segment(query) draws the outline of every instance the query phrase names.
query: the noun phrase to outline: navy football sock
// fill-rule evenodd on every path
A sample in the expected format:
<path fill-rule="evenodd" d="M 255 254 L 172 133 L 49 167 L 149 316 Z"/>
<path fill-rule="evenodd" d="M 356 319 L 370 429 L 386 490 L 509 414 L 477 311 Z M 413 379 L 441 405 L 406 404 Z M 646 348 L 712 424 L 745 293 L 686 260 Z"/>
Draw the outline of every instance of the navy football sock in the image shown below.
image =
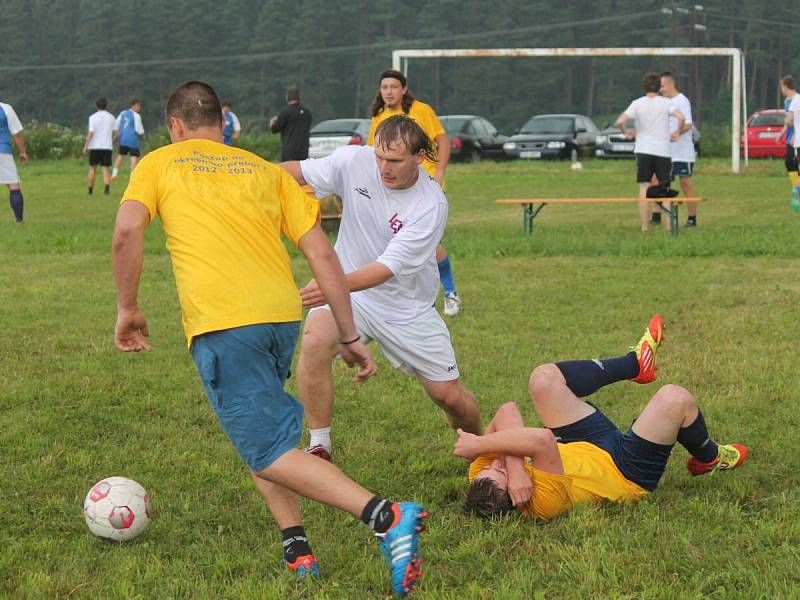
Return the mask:
<path fill-rule="evenodd" d="M 718 446 L 710 436 L 707 429 L 702 412 L 698 411 L 698 415 L 694 422 L 686 427 L 681 428 L 678 433 L 677 440 L 680 444 L 686 448 L 689 453 L 701 462 L 711 462 L 718 456 Z"/>
<path fill-rule="evenodd" d="M 620 357 L 603 359 L 566 361 L 555 363 L 564 376 L 568 387 L 577 397 L 586 397 L 603 387 L 612 383 L 636 377 L 639 373 L 639 366 L 635 352 Z"/>
<path fill-rule="evenodd" d="M 22 191 L 18 189 L 13 189 L 15 190 L 10 190 L 10 205 L 14 214 L 16 222 L 23 222 L 23 213 L 24 203 Z"/>

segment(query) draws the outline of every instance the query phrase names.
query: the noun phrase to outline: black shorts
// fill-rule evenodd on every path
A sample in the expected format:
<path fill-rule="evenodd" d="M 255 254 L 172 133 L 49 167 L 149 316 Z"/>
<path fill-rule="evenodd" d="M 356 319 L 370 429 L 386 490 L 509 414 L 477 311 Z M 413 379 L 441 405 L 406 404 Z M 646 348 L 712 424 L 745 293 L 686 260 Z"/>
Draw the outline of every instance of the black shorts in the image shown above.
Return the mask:
<path fill-rule="evenodd" d="M 112 158 L 112 150 L 98 149 L 91 149 L 89 152 L 89 166 L 96 166 L 98 165 L 106 167 L 111 166 Z"/>
<path fill-rule="evenodd" d="M 664 157 L 647 154 L 642 154 L 636 153 L 637 167 L 637 182 L 642 183 L 650 183 L 653 175 L 655 175 L 659 183 L 668 183 L 671 179 L 671 175 L 672 163 L 670 157 Z"/>
<path fill-rule="evenodd" d="M 798 170 L 797 149 L 791 144 L 787 144 L 786 147 L 785 164 L 787 172 L 797 172 Z"/>
<path fill-rule="evenodd" d="M 664 472 L 672 449 L 672 445 L 665 445 L 652 442 L 637 435 L 630 429 L 626 432 L 621 432 L 612 421 L 597 408 L 596 412 L 572 424 L 550 429 L 561 444 L 582 441 L 588 442 L 608 452 L 621 474 L 630 481 L 649 491 L 655 490 L 660 479 Z"/>
<path fill-rule="evenodd" d="M 119 155 L 129 155 L 132 157 L 140 157 L 140 149 L 137 147 L 132 147 L 123 145 L 119 145 Z"/>

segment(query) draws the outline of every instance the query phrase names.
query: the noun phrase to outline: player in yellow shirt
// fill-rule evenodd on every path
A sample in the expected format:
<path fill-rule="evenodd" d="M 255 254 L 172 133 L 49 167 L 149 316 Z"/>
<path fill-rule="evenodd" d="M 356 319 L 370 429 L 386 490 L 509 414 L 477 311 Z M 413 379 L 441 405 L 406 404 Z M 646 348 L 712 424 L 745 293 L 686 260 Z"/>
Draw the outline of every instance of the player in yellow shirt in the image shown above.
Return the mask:
<path fill-rule="evenodd" d="M 500 516 L 515 509 L 526 516 L 548 520 L 580 503 L 635 501 L 655 490 L 676 440 L 690 452 L 687 467 L 692 475 L 732 469 L 742 464 L 748 456 L 747 448 L 739 444 L 719 445 L 709 435 L 703 416 L 691 394 L 685 388 L 666 384 L 655 394 L 628 431 L 623 433 L 596 407 L 582 399 L 606 385 L 627 379 L 640 383 L 651 383 L 656 377 L 656 353 L 664 337 L 663 321 L 657 314 L 651 320 L 640 342 L 626 355 L 610 359 L 570 361 L 541 365 L 534 370 L 530 379 L 530 391 L 535 409 L 545 428 L 526 428 L 517 406 L 511 401 L 500 408 L 483 436 L 460 432 L 453 453 L 471 462 L 469 474 L 470 485 L 467 495 L 467 510 L 484 517 Z"/>
<path fill-rule="evenodd" d="M 437 150 L 437 158 L 436 162 L 425 159 L 421 165 L 445 190 L 445 173 L 451 152 L 450 141 L 433 108 L 429 105 L 415 98 L 408 88 L 405 75 L 397 70 L 387 69 L 380 74 L 377 94 L 370 108 L 372 118 L 368 144 L 374 146 L 376 129 L 381 122 L 394 115 L 406 114 L 417 122 L 433 142 Z M 436 257 L 441 281 L 444 291 L 444 314 L 448 316 L 457 315 L 461 310 L 462 302 L 456 288 L 449 256 L 441 242 L 436 248 Z"/>
<path fill-rule="evenodd" d="M 305 255 L 333 313 L 339 335 L 339 352 L 349 366 L 359 365 L 356 380 L 364 381 L 375 373 L 375 364 L 354 326 L 347 284 L 339 262 L 319 224 L 319 207 L 285 171 L 244 150 L 223 145 L 223 112 L 215 91 L 203 82 L 189 82 L 172 91 L 166 109 L 171 144 L 146 155 L 133 173 L 118 212 L 112 247 L 118 309 L 114 344 L 123 351 L 151 350 L 147 322 L 137 303 L 145 230 L 153 218 L 160 216 L 174 270 L 186 337 L 209 401 L 230 441 L 251 471 L 252 478 L 282 532 L 285 564 L 298 575 L 319 575 L 319 568 L 303 529 L 298 495 L 317 500 L 345 511 L 362 520 L 382 539 L 382 549 L 391 569 L 393 590 L 402 597 L 412 589 L 419 573 L 418 536 L 426 515 L 420 506 L 411 502 L 393 503 L 362 488 L 333 465 L 297 449 L 303 418 L 303 406 L 283 390 L 299 331 L 301 303 L 281 233 Z"/>

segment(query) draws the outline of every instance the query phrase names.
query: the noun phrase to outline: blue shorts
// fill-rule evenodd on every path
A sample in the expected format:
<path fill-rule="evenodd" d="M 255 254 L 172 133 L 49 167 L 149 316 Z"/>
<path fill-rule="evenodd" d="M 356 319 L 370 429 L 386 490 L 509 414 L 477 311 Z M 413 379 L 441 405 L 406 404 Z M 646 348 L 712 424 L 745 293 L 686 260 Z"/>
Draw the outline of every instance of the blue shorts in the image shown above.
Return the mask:
<path fill-rule="evenodd" d="M 242 459 L 252 471 L 261 471 L 298 444 L 302 430 L 303 406 L 283 389 L 288 375 L 299 331 L 299 322 L 288 323 L 259 324 L 206 333 L 195 337 L 192 342 L 191 353 L 206 391 L 206 395 L 226 434 Z"/>
<path fill-rule="evenodd" d="M 693 162 L 672 161 L 672 177 L 691 177 L 693 173 Z"/>
<path fill-rule="evenodd" d="M 624 433 L 619 430 L 615 424 L 598 409 L 594 413 L 574 423 L 564 426 L 550 429 L 561 443 L 586 441 L 608 452 L 619 470 L 625 478 L 651 492 L 657 487 L 658 482 L 663 474 L 673 446 L 655 443 L 640 437 L 630 429 Z"/>

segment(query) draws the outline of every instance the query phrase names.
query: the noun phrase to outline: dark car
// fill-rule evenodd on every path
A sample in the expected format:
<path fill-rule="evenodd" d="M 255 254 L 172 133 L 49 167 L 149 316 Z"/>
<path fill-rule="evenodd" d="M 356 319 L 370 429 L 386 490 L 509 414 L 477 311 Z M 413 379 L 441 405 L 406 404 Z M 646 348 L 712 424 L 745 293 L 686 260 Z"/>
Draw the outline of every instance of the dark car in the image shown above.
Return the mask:
<path fill-rule="evenodd" d="M 533 117 L 514 135 L 502 147 L 508 156 L 520 158 L 569 159 L 575 161 L 581 156 L 593 156 L 598 132 L 596 127 L 589 117 L 576 114 L 547 114 Z"/>
<path fill-rule="evenodd" d="M 477 162 L 485 158 L 506 158 L 503 145 L 508 138 L 500 133 L 488 120 L 483 117 L 474 115 L 446 115 L 439 118 L 450 140 L 451 146 L 451 160 L 466 160 Z"/>
<path fill-rule="evenodd" d="M 596 137 L 596 146 L 595 155 L 600 158 L 608 159 L 613 158 L 634 158 L 635 139 L 626 138 L 620 129 L 611 121 L 600 131 Z M 630 130 L 635 130 L 635 124 L 633 120 L 627 120 L 625 127 Z"/>

